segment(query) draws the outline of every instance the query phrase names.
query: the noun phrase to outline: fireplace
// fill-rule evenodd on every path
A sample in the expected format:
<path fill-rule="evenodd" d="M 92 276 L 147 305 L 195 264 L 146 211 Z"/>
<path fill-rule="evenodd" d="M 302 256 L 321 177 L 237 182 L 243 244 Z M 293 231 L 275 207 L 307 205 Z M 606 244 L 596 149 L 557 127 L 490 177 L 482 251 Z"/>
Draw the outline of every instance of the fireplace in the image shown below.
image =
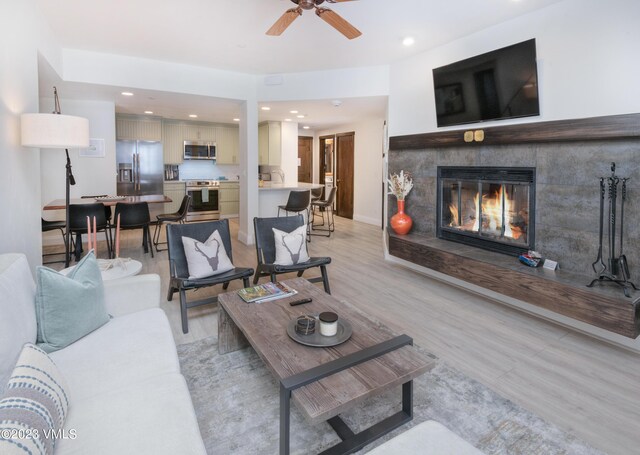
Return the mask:
<path fill-rule="evenodd" d="M 439 166 L 437 176 L 437 237 L 508 254 L 517 255 L 535 247 L 535 168 L 505 167 L 459 167 Z"/>

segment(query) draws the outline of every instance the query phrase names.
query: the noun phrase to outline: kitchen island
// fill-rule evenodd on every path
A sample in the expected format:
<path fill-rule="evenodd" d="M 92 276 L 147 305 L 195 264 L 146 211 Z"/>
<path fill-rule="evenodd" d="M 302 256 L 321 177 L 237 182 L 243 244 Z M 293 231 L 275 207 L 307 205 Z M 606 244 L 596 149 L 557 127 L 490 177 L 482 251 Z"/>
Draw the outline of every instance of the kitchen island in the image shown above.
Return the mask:
<path fill-rule="evenodd" d="M 322 188 L 324 184 L 315 184 L 302 182 L 288 183 L 272 183 L 266 180 L 261 188 L 259 186 L 259 217 L 274 217 L 278 216 L 278 206 L 282 205 L 286 205 L 290 191 L 305 191 L 318 188 Z"/>

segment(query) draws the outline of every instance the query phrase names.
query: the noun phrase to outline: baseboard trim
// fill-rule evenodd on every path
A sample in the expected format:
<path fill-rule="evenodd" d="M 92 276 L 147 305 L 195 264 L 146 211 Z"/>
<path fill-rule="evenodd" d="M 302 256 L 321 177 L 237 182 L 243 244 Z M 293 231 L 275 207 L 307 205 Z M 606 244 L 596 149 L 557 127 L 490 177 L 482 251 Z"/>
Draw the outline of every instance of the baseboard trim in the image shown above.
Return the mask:
<path fill-rule="evenodd" d="M 355 214 L 353 216 L 353 220 L 356 221 L 368 224 L 379 226 L 381 225 L 381 219 L 377 218 L 374 218 Z"/>
<path fill-rule="evenodd" d="M 238 240 L 244 244 L 247 245 L 251 245 L 255 244 L 255 239 L 253 234 L 250 234 L 240 230 L 238 233 Z"/>

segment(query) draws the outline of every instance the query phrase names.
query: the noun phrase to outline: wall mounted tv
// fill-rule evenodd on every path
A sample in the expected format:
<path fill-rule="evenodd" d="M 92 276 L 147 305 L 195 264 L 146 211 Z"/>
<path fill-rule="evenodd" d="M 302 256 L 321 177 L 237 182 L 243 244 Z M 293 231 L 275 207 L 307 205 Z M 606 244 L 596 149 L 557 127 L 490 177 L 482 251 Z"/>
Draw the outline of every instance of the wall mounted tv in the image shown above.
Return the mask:
<path fill-rule="evenodd" d="M 438 68 L 433 69 L 437 123 L 439 127 L 486 121 L 539 115 L 539 107 L 535 39 L 526 41 L 483 54 Z"/>

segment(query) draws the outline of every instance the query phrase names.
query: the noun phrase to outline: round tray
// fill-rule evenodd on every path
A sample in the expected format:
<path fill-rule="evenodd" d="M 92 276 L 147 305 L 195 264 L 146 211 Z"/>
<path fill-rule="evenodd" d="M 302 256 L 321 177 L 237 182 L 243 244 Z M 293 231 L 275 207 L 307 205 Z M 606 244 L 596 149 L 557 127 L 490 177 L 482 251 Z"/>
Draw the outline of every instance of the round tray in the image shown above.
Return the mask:
<path fill-rule="evenodd" d="M 347 321 L 342 319 L 338 319 L 338 323 L 337 334 L 329 337 L 321 335 L 319 332 L 319 320 L 316 324 L 316 332 L 309 335 L 303 335 L 296 332 L 295 329 L 297 318 L 293 318 L 289 323 L 287 329 L 287 335 L 295 341 L 306 346 L 317 347 L 329 347 L 341 344 L 348 340 L 352 334 L 352 325 Z M 310 315 L 315 316 L 317 320 L 317 315 Z"/>

